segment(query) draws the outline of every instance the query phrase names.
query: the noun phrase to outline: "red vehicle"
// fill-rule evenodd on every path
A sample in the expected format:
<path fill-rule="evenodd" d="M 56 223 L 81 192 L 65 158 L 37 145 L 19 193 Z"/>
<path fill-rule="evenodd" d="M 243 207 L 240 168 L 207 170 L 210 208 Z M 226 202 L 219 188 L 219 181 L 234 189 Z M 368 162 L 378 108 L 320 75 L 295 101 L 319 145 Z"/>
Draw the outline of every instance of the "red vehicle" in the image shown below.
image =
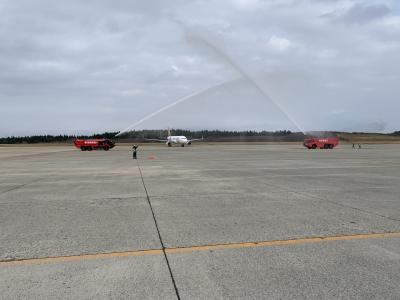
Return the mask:
<path fill-rule="evenodd" d="M 115 146 L 115 145 L 111 140 L 107 139 L 90 139 L 88 140 L 78 139 L 74 141 L 75 146 L 83 151 L 102 150 L 100 149 L 107 151 Z"/>
<path fill-rule="evenodd" d="M 315 138 L 311 138 L 304 140 L 304 144 L 303 145 L 309 149 L 314 149 L 318 148 L 323 149 L 332 149 L 337 146 L 338 146 L 339 142 L 339 138 L 335 137 L 329 138 L 323 138 L 313 137 Z"/>

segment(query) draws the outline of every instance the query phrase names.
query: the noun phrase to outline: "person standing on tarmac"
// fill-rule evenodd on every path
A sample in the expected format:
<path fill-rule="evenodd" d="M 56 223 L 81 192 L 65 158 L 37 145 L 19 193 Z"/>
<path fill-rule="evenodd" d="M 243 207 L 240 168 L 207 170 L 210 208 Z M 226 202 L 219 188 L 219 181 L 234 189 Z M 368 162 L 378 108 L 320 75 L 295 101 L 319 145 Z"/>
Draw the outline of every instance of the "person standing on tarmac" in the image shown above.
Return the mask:
<path fill-rule="evenodd" d="M 132 149 L 133 153 L 133 159 L 137 159 L 137 151 L 138 145 L 134 144 L 136 145 L 133 145 Z"/>

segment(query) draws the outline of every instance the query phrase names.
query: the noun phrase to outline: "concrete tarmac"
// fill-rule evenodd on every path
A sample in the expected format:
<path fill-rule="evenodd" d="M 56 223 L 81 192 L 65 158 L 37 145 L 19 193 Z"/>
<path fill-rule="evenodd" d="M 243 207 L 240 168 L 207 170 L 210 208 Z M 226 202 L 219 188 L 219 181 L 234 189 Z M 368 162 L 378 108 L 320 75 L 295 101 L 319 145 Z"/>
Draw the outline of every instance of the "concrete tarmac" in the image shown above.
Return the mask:
<path fill-rule="evenodd" d="M 199 143 L 186 148 L 145 145 L 139 148 L 137 161 L 133 160 L 130 147 L 118 146 L 110 151 L 81 152 L 71 147 L 0 147 L 0 295 L 0 299 L 181 299 L 225 299 L 229 298 L 262 299 L 400 299 L 400 145 L 367 145 L 359 150 L 345 144 L 334 150 L 308 150 L 299 145 L 248 144 L 232 145 L 207 145 Z"/>

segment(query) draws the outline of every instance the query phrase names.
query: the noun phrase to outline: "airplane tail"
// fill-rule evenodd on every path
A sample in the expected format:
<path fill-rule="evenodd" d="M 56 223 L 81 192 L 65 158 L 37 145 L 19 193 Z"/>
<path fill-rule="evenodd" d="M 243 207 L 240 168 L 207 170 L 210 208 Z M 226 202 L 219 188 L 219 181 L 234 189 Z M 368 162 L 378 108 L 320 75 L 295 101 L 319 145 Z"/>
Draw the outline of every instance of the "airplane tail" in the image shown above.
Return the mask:
<path fill-rule="evenodd" d="M 171 136 L 171 131 L 169 127 L 167 130 L 168 137 L 169 136 Z"/>

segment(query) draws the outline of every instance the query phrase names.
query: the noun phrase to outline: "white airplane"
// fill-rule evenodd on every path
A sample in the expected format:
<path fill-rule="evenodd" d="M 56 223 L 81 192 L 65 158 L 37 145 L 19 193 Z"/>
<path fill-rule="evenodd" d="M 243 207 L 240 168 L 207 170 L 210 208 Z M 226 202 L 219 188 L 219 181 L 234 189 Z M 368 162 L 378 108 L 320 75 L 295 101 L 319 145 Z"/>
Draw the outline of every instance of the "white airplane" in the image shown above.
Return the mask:
<path fill-rule="evenodd" d="M 186 145 L 191 145 L 193 141 L 203 140 L 203 136 L 201 139 L 187 139 L 187 137 L 183 136 L 172 136 L 170 131 L 168 128 L 168 137 L 165 139 L 145 139 L 150 141 L 154 141 L 165 142 L 170 148 L 172 145 L 173 144 L 177 144 L 182 146 L 180 147 L 184 147 Z"/>

